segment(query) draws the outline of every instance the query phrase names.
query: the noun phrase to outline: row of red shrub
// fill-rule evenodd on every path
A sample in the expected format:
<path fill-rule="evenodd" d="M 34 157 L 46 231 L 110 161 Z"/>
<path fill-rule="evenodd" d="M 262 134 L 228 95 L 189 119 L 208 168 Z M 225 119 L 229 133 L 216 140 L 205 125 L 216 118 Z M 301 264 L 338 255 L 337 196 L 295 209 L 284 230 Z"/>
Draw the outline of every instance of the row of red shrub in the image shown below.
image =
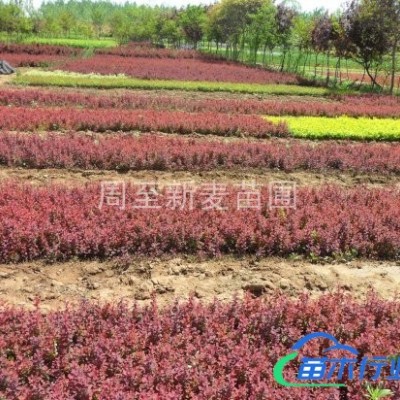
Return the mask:
<path fill-rule="evenodd" d="M 284 123 L 276 124 L 269 122 L 258 116 L 252 115 L 235 115 L 212 113 L 193 113 L 149 110 L 135 110 L 131 111 L 110 109 L 94 110 L 87 110 L 59 108 L 36 108 L 8 107 L 0 106 L 0 129 L 26 131 L 45 130 L 49 131 L 60 130 L 73 130 L 98 132 L 115 131 L 158 131 L 169 133 L 189 134 L 191 133 L 210 134 L 226 136 L 243 134 L 260 138 L 275 136 L 284 136 L 288 135 L 287 127 Z"/>
<path fill-rule="evenodd" d="M 347 253 L 363 257 L 382 259 L 398 259 L 400 255 L 400 196 L 397 190 L 370 190 L 363 188 L 348 190 L 333 186 L 316 189 L 301 188 L 297 190 L 297 209 L 269 209 L 269 188 L 261 188 L 261 209 L 237 210 L 237 188 L 227 187 L 222 197 L 221 206 L 227 207 L 226 211 L 203 209 L 208 197 L 205 187 L 197 188 L 194 201 L 194 210 L 190 210 L 187 204 L 183 210 L 172 209 L 167 205 L 168 192 L 158 191 L 164 196 L 155 198 L 157 209 L 140 209 L 132 207 L 143 198 L 139 187 L 126 185 L 126 210 L 104 204 L 100 210 L 101 199 L 99 183 L 71 189 L 63 186 L 34 187 L 30 186 L 19 186 L 10 181 L 0 187 L 0 262 L 18 262 L 37 259 L 67 260 L 73 257 L 86 258 L 98 257 L 105 258 L 126 254 L 145 255 L 155 255 L 184 253 L 214 256 L 225 253 L 238 255 L 255 254 L 262 256 L 287 256 L 293 254 L 324 256 Z"/>
<path fill-rule="evenodd" d="M 240 83 L 253 83 L 268 84 L 273 83 L 280 84 L 293 84 L 298 83 L 298 79 L 295 75 L 269 71 L 258 68 L 253 68 L 242 65 L 220 61 L 220 62 L 210 61 L 198 59 L 167 59 L 163 58 L 159 59 L 155 59 L 142 57 L 123 57 L 112 55 L 104 55 L 98 54 L 90 58 L 82 58 L 66 62 L 62 67 L 63 70 L 81 73 L 95 73 L 108 75 L 113 74 L 124 74 L 135 77 L 145 79 L 165 79 L 195 81 L 227 82 Z"/>
<path fill-rule="evenodd" d="M 95 54 L 108 55 L 113 55 L 123 57 L 157 58 L 182 59 L 199 59 L 218 60 L 222 60 L 222 57 L 205 53 L 203 53 L 193 50 L 165 48 L 158 48 L 150 43 L 139 43 L 135 42 L 118 47 L 97 49 Z"/>
<path fill-rule="evenodd" d="M 1 329 L 0 358 L 0 396 L 12 400 L 106 399 L 111 400 L 136 399 L 173 400 L 180 399 L 203 400 L 267 400 L 271 399 L 298 400 L 340 400 L 339 390 L 330 388 L 286 388 L 278 385 L 273 379 L 273 368 L 278 359 L 292 353 L 291 346 L 307 334 L 321 331 L 333 335 L 340 343 L 351 346 L 360 352 L 359 357 L 392 356 L 398 353 L 398 325 L 400 321 L 400 303 L 396 301 L 383 301 L 372 294 L 363 302 L 339 293 L 322 296 L 314 300 L 304 295 L 295 300 L 282 296 L 270 296 L 265 299 L 249 299 L 202 304 L 192 299 L 160 309 L 155 301 L 148 307 L 132 307 L 128 304 L 97 304 L 83 303 L 77 307 L 45 313 L 3 306 L 0 311 Z M 297 356 L 325 357 L 323 350 L 334 343 L 315 339 Z M 347 382 L 349 400 L 365 400 L 365 385 L 355 381 Z M 285 367 L 284 374 L 287 381 L 296 382 L 298 363 L 297 359 Z M 385 386 L 393 391 L 395 399 L 400 397 L 399 382 L 385 382 Z M 372 373 L 379 367 L 370 365 L 367 372 Z"/>
<path fill-rule="evenodd" d="M 353 95 L 335 95 L 334 97 L 339 100 L 342 100 L 350 104 L 359 105 L 363 105 L 365 104 L 371 106 L 400 106 L 400 98 L 397 96 L 392 96 L 379 94 L 355 94 Z"/>
<path fill-rule="evenodd" d="M 46 67 L 52 65 L 56 65 L 63 62 L 64 58 L 59 56 L 43 55 L 28 54 L 20 53 L 22 54 L 14 53 L 0 53 L 0 60 L 6 60 L 11 66 L 16 67 Z"/>
<path fill-rule="evenodd" d="M 104 55 L 113 55 L 125 57 L 161 58 L 201 58 L 214 60 L 223 58 L 217 56 L 203 53 L 193 50 L 182 50 L 176 49 L 158 48 L 150 43 L 143 43 L 133 42 L 126 45 L 112 48 L 100 48 L 95 50 L 97 54 Z M 83 50 L 78 47 L 37 44 L 0 43 L 0 53 L 35 55 L 66 56 L 77 56 L 82 55 Z"/>
<path fill-rule="evenodd" d="M 80 55 L 83 50 L 66 46 L 58 46 L 38 44 L 12 44 L 0 43 L 0 56 L 4 53 L 13 54 L 38 55 L 55 56 L 73 56 Z"/>
<path fill-rule="evenodd" d="M 306 115 L 335 116 L 339 115 L 381 117 L 400 117 L 400 101 L 389 96 L 348 96 L 336 101 L 305 101 L 257 99 L 243 98 L 239 99 L 231 98 L 226 99 L 209 97 L 189 98 L 185 95 L 180 96 L 162 95 L 150 93 L 134 93 L 130 92 L 101 94 L 88 93 L 83 91 L 70 91 L 27 89 L 4 88 L 0 90 L 0 104 L 5 105 L 30 106 L 75 106 L 91 108 L 152 109 L 172 109 L 190 112 L 211 112 L 251 114 L 286 115 Z"/>
<path fill-rule="evenodd" d="M 83 50 L 65 46 L 58 46 L 34 44 L 0 44 L 0 59 L 4 59 L 14 67 L 40 67 L 52 65 L 56 65 L 66 60 L 67 57 L 78 56 Z"/>
<path fill-rule="evenodd" d="M 297 169 L 320 171 L 330 170 L 351 171 L 361 173 L 400 174 L 400 145 L 395 143 L 356 143 L 346 143 L 340 144 L 332 142 L 313 144 L 294 141 L 284 143 L 277 141 L 271 141 L 267 143 L 224 143 L 219 141 L 179 138 L 170 138 L 152 134 L 134 138 L 130 134 L 84 136 L 77 134 L 59 135 L 50 133 L 44 136 L 8 133 L 4 132 L 0 137 L 0 164 L 8 166 L 31 168 L 71 168 L 117 170 L 121 171 L 134 170 L 163 170 L 204 171 L 219 168 L 266 168 L 290 172 Z"/>
<path fill-rule="evenodd" d="M 117 47 L 96 49 L 95 53 L 101 55 L 111 55 L 115 56 L 135 58 L 182 59 L 197 59 L 211 62 L 215 62 L 233 65 L 240 65 L 240 63 L 228 60 L 221 55 L 203 52 L 194 50 L 171 48 L 162 48 L 150 43 L 132 42 L 131 43 Z M 253 68 L 263 68 L 257 66 L 253 66 Z"/>

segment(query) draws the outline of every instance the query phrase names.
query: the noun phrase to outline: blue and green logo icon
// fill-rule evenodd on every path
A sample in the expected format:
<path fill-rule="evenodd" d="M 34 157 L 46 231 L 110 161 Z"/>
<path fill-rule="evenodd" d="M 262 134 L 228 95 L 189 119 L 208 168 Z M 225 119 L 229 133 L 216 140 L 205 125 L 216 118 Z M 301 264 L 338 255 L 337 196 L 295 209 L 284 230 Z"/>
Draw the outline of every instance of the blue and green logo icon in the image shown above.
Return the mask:
<path fill-rule="evenodd" d="M 327 387 L 331 387 L 341 388 L 347 386 L 342 382 L 355 380 L 355 369 L 358 381 L 368 380 L 369 381 L 376 381 L 380 379 L 383 373 L 386 381 L 400 381 L 400 356 L 361 356 L 357 350 L 352 347 L 341 344 L 335 337 L 330 334 L 322 332 L 307 335 L 297 342 L 291 348 L 292 352 L 283 357 L 278 360 L 273 369 L 274 378 L 278 384 L 288 387 L 306 388 Z M 296 382 L 288 382 L 284 376 L 284 369 L 299 356 L 301 350 L 310 340 L 320 339 L 327 340 L 333 344 L 322 352 L 322 357 L 316 358 L 304 357 L 300 359 L 300 365 L 297 373 Z M 346 354 L 340 358 L 329 358 L 328 355 L 333 352 L 336 354 Z M 336 383 L 325 383 L 328 382 L 338 382 Z"/>
<path fill-rule="evenodd" d="M 314 387 L 334 387 L 338 388 L 347 386 L 344 383 L 318 383 L 318 381 L 327 380 L 332 380 L 337 371 L 337 378 L 339 382 L 341 381 L 346 370 L 349 378 L 353 377 L 354 367 L 357 362 L 358 351 L 350 346 L 340 344 L 338 340 L 333 336 L 327 333 L 320 332 L 307 335 L 294 344 L 291 348 L 292 352 L 278 360 L 274 367 L 273 371 L 276 382 L 283 386 L 290 387 L 306 387 L 310 388 Z M 300 361 L 300 366 L 297 375 L 298 382 L 290 382 L 286 381 L 283 375 L 284 370 L 287 365 L 298 357 L 300 350 L 309 342 L 315 339 L 324 339 L 333 342 L 333 345 L 323 351 L 324 357 L 316 358 L 303 357 Z M 344 351 L 350 354 L 352 358 L 329 359 L 326 355 L 333 351 Z"/>

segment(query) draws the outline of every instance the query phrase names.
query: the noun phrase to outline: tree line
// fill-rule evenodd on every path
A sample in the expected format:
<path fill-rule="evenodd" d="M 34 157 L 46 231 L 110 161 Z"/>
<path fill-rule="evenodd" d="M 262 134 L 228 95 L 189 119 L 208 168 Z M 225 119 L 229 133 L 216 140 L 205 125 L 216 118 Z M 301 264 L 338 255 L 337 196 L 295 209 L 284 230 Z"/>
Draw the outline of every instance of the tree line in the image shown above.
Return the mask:
<path fill-rule="evenodd" d="M 294 2 L 285 1 L 278 3 L 272 0 L 221 0 L 216 4 L 208 6 L 190 5 L 184 8 L 154 7 L 126 3 L 121 5 L 102 0 L 57 0 L 43 3 L 36 11 L 28 0 L 0 1 L 0 31 L 12 34 L 29 35 L 33 34 L 54 37 L 113 37 L 120 45 L 129 41 L 150 41 L 161 46 L 201 48 L 209 51 L 223 54 L 229 59 L 270 66 L 285 71 L 310 74 L 313 69 L 314 78 L 324 76 L 328 85 L 342 80 L 341 73 L 343 64 L 360 65 L 376 89 L 382 87 L 378 77 L 383 72 L 389 79 L 389 88 L 393 93 L 397 77 L 397 55 L 400 39 L 400 0 L 351 0 L 335 13 L 329 13 L 321 9 L 310 13 L 301 12 Z"/>

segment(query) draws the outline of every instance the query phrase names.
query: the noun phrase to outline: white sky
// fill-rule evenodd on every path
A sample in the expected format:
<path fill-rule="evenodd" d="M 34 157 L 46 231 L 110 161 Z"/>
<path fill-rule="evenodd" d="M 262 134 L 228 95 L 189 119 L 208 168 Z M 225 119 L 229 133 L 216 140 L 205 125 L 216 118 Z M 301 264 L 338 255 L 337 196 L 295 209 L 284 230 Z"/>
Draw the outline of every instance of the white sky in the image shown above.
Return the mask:
<path fill-rule="evenodd" d="M 298 1 L 301 5 L 302 9 L 306 11 L 312 11 L 317 8 L 324 8 L 330 10 L 330 11 L 334 11 L 340 8 L 340 7 L 344 2 L 344 0 L 298 0 Z"/>
<path fill-rule="evenodd" d="M 324 8 L 333 11 L 339 8 L 344 1 L 345 0 L 297 0 L 300 4 L 303 10 L 307 11 L 311 11 L 317 8 Z M 214 2 L 213 0 L 146 0 L 136 0 L 136 4 L 158 5 L 175 6 L 180 7 L 189 4 L 210 4 Z M 34 7 L 39 7 L 43 0 L 33 0 Z M 125 3 L 126 0 L 112 0 L 113 2 L 118 3 Z M 127 0 L 132 2 L 135 0 Z M 279 0 L 276 2 L 279 3 Z"/>

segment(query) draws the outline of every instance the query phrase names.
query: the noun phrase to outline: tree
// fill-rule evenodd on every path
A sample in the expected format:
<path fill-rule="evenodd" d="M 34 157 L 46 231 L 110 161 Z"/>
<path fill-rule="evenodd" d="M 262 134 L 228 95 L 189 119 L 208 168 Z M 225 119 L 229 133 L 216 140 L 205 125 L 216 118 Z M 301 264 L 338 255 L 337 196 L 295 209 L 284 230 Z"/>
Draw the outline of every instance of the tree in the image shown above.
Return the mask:
<path fill-rule="evenodd" d="M 312 47 L 313 16 L 308 14 L 299 14 L 294 18 L 293 31 L 293 44 L 299 49 L 299 54 L 296 66 L 296 73 L 297 71 L 298 65 L 302 56 L 305 52 L 305 57 L 303 63 L 303 73 L 304 75 L 307 62 L 311 57 L 312 53 L 311 51 Z"/>
<path fill-rule="evenodd" d="M 381 88 L 377 81 L 377 75 L 379 70 L 382 65 L 384 55 L 388 53 L 391 47 L 390 34 L 389 26 L 390 28 L 390 20 L 388 17 L 387 9 L 381 0 L 362 0 L 361 2 L 354 0 L 347 6 L 343 20 L 346 33 L 351 41 L 354 45 L 352 55 L 355 60 L 362 65 L 371 80 L 373 88 L 377 87 Z"/>
<path fill-rule="evenodd" d="M 107 14 L 106 15 L 106 10 L 101 3 L 95 3 L 91 5 L 91 21 L 93 25 L 97 37 L 99 37 L 102 35 L 102 31 L 105 23 Z"/>
<path fill-rule="evenodd" d="M 265 57 L 266 49 L 268 48 L 272 49 L 276 44 L 276 9 L 271 0 L 266 0 L 255 14 L 250 15 L 250 22 L 248 30 L 248 41 L 250 49 L 250 60 L 255 64 L 257 60 L 258 51 L 261 45 L 263 45 L 263 65 L 265 62 Z"/>
<path fill-rule="evenodd" d="M 277 37 L 278 43 L 282 48 L 282 52 L 283 52 L 280 70 L 283 71 L 285 63 L 287 53 L 290 47 L 290 41 L 292 36 L 292 32 L 293 24 L 296 13 L 293 9 L 289 8 L 284 2 L 279 4 L 277 8 L 276 18 L 277 30 Z"/>
<path fill-rule="evenodd" d="M 381 7 L 383 7 L 387 14 L 389 37 L 390 35 L 391 49 L 391 74 L 390 93 L 393 94 L 395 82 L 395 77 L 397 70 L 397 51 L 400 40 L 400 0 L 382 0 Z"/>
<path fill-rule="evenodd" d="M 332 42 L 337 60 L 336 68 L 335 73 L 335 80 L 339 79 L 341 83 L 341 59 L 349 59 L 354 52 L 354 45 L 346 33 L 345 25 L 345 21 L 342 15 L 339 14 L 332 17 Z"/>
<path fill-rule="evenodd" d="M 131 33 L 131 22 L 126 14 L 123 10 L 119 10 L 114 12 L 110 19 L 110 23 L 112 35 L 117 41 L 121 45 L 125 43 L 129 40 Z"/>
<path fill-rule="evenodd" d="M 312 31 L 311 38 L 311 43 L 313 48 L 317 54 L 322 52 L 327 54 L 327 76 L 326 81 L 328 85 L 330 77 L 330 52 L 332 47 L 333 33 L 334 35 L 333 25 L 332 21 L 327 12 L 324 15 L 318 18 L 315 22 L 314 27 Z"/>
<path fill-rule="evenodd" d="M 179 18 L 179 25 L 181 26 L 187 41 L 193 44 L 194 48 L 196 49 L 199 41 L 202 39 L 205 31 L 206 19 L 206 14 L 205 10 L 203 6 L 193 6 L 189 5 L 185 10 L 180 13 Z"/>
<path fill-rule="evenodd" d="M 72 13 L 68 10 L 63 10 L 59 15 L 59 25 L 61 29 L 64 36 L 68 36 L 71 30 L 72 30 L 76 23 L 76 19 Z"/>
<path fill-rule="evenodd" d="M 15 33 L 27 33 L 32 30 L 32 26 L 31 22 L 25 15 L 21 7 L 16 4 L 12 3 L 7 4 L 0 2 L 0 31 L 6 32 L 10 34 Z"/>
<path fill-rule="evenodd" d="M 177 45 L 181 38 L 181 32 L 178 25 L 177 20 L 177 13 L 170 10 L 163 10 L 156 18 L 155 24 L 154 35 L 155 40 L 159 45 L 163 45 L 164 40 L 168 42 L 168 44 L 175 46 Z"/>
<path fill-rule="evenodd" d="M 216 45 L 216 51 L 218 52 L 220 44 L 228 42 L 228 37 L 227 33 L 223 28 L 224 18 L 220 3 L 218 3 L 209 10 L 208 15 L 207 22 L 205 28 L 205 33 L 208 41 L 210 42 L 215 41 Z"/>
<path fill-rule="evenodd" d="M 253 17 L 263 5 L 264 0 L 223 0 L 215 6 L 215 10 L 214 21 L 218 23 L 220 30 L 225 36 L 228 43 L 227 50 L 232 46 L 232 58 L 237 60 L 241 51 L 243 57 L 244 52 L 246 33 Z"/>

